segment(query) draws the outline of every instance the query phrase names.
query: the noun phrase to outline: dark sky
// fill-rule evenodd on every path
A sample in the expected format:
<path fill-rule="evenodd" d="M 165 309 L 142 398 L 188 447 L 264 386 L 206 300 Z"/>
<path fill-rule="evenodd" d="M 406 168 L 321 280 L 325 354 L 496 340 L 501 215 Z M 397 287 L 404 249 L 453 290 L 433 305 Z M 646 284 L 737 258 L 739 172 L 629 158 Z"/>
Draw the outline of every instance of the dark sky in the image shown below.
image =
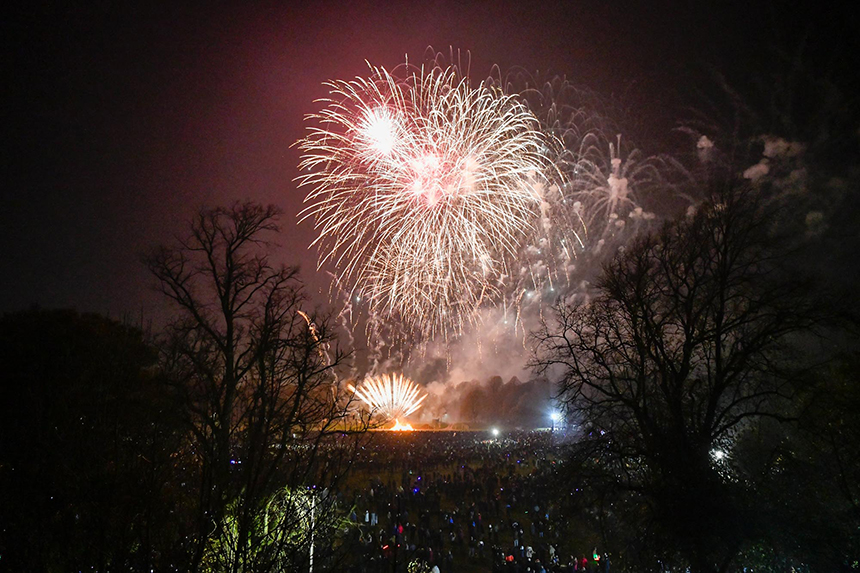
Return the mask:
<path fill-rule="evenodd" d="M 135 2 L 85 3 L 76 8 L 23 8 L 4 16 L 7 74 L 4 92 L 11 96 L 4 108 L 3 199 L 0 211 L 0 312 L 21 309 L 34 304 L 121 315 L 158 315 L 161 302 L 137 256 L 147 246 L 169 240 L 201 205 L 219 205 L 246 198 L 281 206 L 285 212 L 281 242 L 284 262 L 299 263 L 313 291 L 326 283 L 315 271 L 315 253 L 306 250 L 312 238 L 311 226 L 294 224 L 304 193 L 294 185 L 299 152 L 290 146 L 303 134 L 303 115 L 318 109 L 312 100 L 326 94 L 321 82 L 366 74 L 365 60 L 393 68 L 407 55 L 419 63 L 428 45 L 447 52 L 449 47 L 471 52 L 473 77 L 484 78 L 495 63 L 505 70 L 518 66 L 547 75 L 564 74 L 578 85 L 609 95 L 622 95 L 653 131 L 668 130 L 675 105 L 694 89 L 691 79 L 709 63 L 736 69 L 758 57 L 774 36 L 802 38 L 809 31 L 849 50 L 858 46 L 846 14 L 813 8 L 781 9 L 782 3 L 720 3 L 719 11 L 702 2 L 635 2 L 586 0 L 565 2 L 364 2 L 241 3 L 213 2 L 196 4 Z M 821 24 L 847 27 L 845 37 L 820 33 Z"/>

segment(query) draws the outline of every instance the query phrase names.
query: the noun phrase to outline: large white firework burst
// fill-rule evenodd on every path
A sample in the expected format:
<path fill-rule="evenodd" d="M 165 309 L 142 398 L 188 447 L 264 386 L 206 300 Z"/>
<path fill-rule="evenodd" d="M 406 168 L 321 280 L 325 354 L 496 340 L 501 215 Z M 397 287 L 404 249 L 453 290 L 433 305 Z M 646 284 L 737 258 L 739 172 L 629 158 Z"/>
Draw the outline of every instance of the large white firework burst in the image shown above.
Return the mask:
<path fill-rule="evenodd" d="M 560 175 L 553 162 L 559 142 L 542 132 L 538 120 L 521 101 L 486 83 L 475 86 L 454 67 L 435 65 L 418 68 L 403 66 L 393 73 L 371 65 L 369 78 L 329 82 L 330 96 L 322 101 L 324 109 L 307 117 L 316 124 L 298 144 L 302 152 L 300 185 L 311 187 L 301 219 L 312 218 L 318 234 L 319 264 L 332 263 L 337 269 L 339 282 L 365 301 L 372 313 L 400 321 L 410 331 L 428 338 L 459 333 L 476 318 L 478 308 L 499 298 L 501 285 L 526 236 L 532 232 L 539 215 L 543 194 Z"/>
<path fill-rule="evenodd" d="M 427 396 L 417 384 L 400 374 L 384 375 L 367 379 L 356 388 L 348 384 L 348 388 L 360 399 L 371 408 L 372 413 L 381 416 L 383 420 L 399 419 L 404 418 L 418 410 Z"/>

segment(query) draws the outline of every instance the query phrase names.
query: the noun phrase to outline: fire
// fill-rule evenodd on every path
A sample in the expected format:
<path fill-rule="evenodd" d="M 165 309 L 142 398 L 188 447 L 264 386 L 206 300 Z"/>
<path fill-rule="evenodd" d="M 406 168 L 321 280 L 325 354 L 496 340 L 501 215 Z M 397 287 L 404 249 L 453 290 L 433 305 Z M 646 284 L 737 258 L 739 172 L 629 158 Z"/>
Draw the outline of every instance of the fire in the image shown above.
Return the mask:
<path fill-rule="evenodd" d="M 409 423 L 401 424 L 396 418 L 394 426 L 389 431 L 412 431 L 415 429 Z"/>

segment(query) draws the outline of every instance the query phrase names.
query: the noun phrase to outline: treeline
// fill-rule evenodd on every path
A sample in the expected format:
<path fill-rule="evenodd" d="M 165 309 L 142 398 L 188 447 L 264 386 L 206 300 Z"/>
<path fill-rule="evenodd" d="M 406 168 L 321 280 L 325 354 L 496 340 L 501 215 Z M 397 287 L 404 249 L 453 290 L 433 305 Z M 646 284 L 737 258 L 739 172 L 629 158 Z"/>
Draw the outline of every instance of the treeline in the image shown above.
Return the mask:
<path fill-rule="evenodd" d="M 568 512 L 602 533 L 604 546 L 614 548 L 613 566 L 637 571 L 661 564 L 669 570 L 714 571 L 813 571 L 856 570 L 860 553 L 860 418 L 851 413 L 860 409 L 860 351 L 843 337 L 857 325 L 841 321 L 817 282 L 794 268 L 790 238 L 772 236 L 775 211 L 746 188 L 719 193 L 685 218 L 667 223 L 660 231 L 640 238 L 608 263 L 590 296 L 575 295 L 558 303 L 553 314 L 533 336 L 536 352 L 532 367 L 558 382 L 558 396 L 577 431 L 558 473 L 556 487 L 567 492 Z"/>
<path fill-rule="evenodd" d="M 558 397 L 579 433 L 555 479 L 575 527 L 601 531 L 605 546 L 615 548 L 612 567 L 626 570 L 729 571 L 835 571 L 860 569 L 860 417 L 860 392 L 858 339 L 857 264 L 848 260 L 860 245 L 856 228 L 860 179 L 857 101 L 799 58 L 786 58 L 783 70 L 773 69 L 757 98 L 741 96 L 720 76 L 712 98 L 723 101 L 697 113 L 678 130 L 690 136 L 696 154 L 682 159 L 690 178 L 681 191 L 694 200 L 684 214 L 632 239 L 607 258 L 596 281 L 587 289 L 562 298 L 533 335 L 533 369 L 557 383 Z"/>
<path fill-rule="evenodd" d="M 335 376 L 345 355 L 330 332 L 327 319 L 306 307 L 296 269 L 269 264 L 267 235 L 277 232 L 277 208 L 239 202 L 227 208 L 202 209 L 178 243 L 153 249 L 144 259 L 174 308 L 174 319 L 159 336 L 147 340 L 140 330 L 106 318 L 69 311 L 30 311 L 8 314 L 0 318 L 0 352 L 4 366 L 0 426 L 0 567 L 16 571 L 289 571 L 337 568 L 335 490 L 359 447 L 367 421 L 352 417 L 349 398 Z"/>

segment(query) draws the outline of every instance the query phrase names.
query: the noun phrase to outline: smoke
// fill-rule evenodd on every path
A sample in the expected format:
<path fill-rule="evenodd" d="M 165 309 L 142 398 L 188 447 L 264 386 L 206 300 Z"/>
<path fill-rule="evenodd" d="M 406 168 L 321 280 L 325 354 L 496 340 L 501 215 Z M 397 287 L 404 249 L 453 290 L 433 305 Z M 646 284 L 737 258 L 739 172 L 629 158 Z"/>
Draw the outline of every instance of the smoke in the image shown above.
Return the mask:
<path fill-rule="evenodd" d="M 515 312 L 500 307 L 485 310 L 481 324 L 470 333 L 455 340 L 428 344 L 421 357 L 413 357 L 409 376 L 424 387 L 428 394 L 420 415 L 420 422 L 465 423 L 474 426 L 498 425 L 504 427 L 534 428 L 546 425 L 546 414 L 549 410 L 553 389 L 547 380 L 535 378 L 528 367 L 530 354 L 527 336 L 528 330 L 536 325 L 514 324 L 518 320 Z"/>
<path fill-rule="evenodd" d="M 539 425 L 553 393 L 550 382 L 535 380 L 528 367 L 531 342 L 529 337 L 552 312 L 552 305 L 568 296 L 587 296 L 604 263 L 640 233 L 654 229 L 660 218 L 653 210 L 664 196 L 678 194 L 685 170 L 665 156 L 653 156 L 642 152 L 606 114 L 615 108 L 604 104 L 595 94 L 575 88 L 564 79 L 556 78 L 537 90 L 531 78 L 499 78 L 500 84 L 523 100 L 537 117 L 548 137 L 563 143 L 542 181 L 532 185 L 539 198 L 531 227 L 518 244 L 518 255 L 502 262 L 496 274 L 483 268 L 486 289 L 468 300 L 477 300 L 463 322 L 439 323 L 437 328 L 415 323 L 395 312 L 376 312 L 352 293 L 355 311 L 361 310 L 366 343 L 366 368 L 370 375 L 401 371 L 430 392 L 421 413 L 422 421 Z M 443 297 L 457 297 L 457 292 L 444 292 L 442 298 L 425 304 L 442 308 L 463 302 Z M 810 217 L 810 228 L 815 227 L 815 217 Z M 773 150 L 791 147 L 772 145 Z"/>
<path fill-rule="evenodd" d="M 546 426 L 547 413 L 550 411 L 553 391 L 550 383 L 545 379 L 537 379 L 522 381 L 516 377 L 512 377 L 506 382 L 499 376 L 493 376 L 484 380 L 472 380 L 441 382 L 432 382 L 425 387 L 428 393 L 421 416 L 421 421 L 426 422 L 438 421 L 445 424 L 465 423 L 473 427 L 483 427 L 490 426 L 532 428 Z"/>

